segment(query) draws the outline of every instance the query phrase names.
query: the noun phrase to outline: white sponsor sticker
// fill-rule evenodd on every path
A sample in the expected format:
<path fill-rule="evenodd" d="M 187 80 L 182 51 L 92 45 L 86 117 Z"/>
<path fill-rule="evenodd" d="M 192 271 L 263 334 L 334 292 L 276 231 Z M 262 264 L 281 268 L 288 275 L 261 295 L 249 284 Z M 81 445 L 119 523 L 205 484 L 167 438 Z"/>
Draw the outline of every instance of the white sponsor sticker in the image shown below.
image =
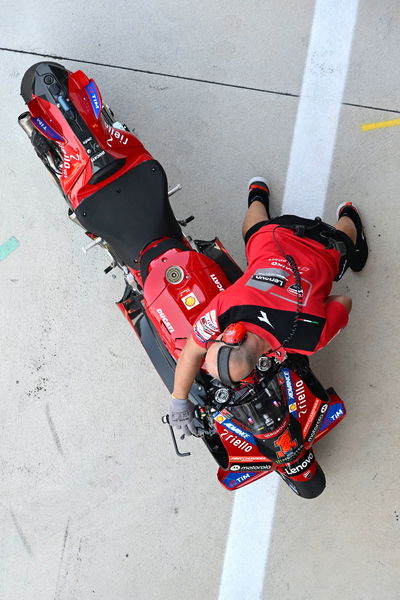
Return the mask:
<path fill-rule="evenodd" d="M 212 310 L 200 318 L 196 323 L 194 329 L 199 335 L 202 339 L 206 341 L 210 339 L 219 333 L 219 329 L 218 324 L 216 318 L 216 311 Z"/>

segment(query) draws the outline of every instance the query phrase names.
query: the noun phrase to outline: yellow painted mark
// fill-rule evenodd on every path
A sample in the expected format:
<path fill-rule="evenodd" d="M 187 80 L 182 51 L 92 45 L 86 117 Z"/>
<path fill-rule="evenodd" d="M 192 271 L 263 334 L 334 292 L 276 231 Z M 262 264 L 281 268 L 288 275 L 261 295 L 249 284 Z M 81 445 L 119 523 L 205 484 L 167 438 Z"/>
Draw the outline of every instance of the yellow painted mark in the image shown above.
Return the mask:
<path fill-rule="evenodd" d="M 361 125 L 361 129 L 364 131 L 368 131 L 370 130 L 389 127 L 396 126 L 400 125 L 400 119 L 393 119 L 395 120 L 383 121 L 384 122 L 370 123 Z"/>

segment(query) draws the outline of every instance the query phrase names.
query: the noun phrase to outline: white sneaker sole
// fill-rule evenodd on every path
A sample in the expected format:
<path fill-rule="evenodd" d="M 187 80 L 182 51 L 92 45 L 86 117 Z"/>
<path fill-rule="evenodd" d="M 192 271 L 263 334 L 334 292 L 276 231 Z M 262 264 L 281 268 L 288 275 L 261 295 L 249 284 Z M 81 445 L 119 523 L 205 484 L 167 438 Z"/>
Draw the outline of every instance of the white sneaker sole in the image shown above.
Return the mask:
<path fill-rule="evenodd" d="M 254 183 L 257 182 L 261 182 L 265 184 L 269 188 L 267 181 L 264 177 L 258 176 L 251 178 L 248 183 L 248 187 Z"/>
<path fill-rule="evenodd" d="M 337 208 L 336 213 L 336 219 L 338 222 L 339 218 L 339 215 L 340 211 L 345 205 L 349 203 L 349 201 L 344 201 L 346 202 L 342 202 Z M 360 215 L 359 209 L 358 208 L 355 204 L 351 202 L 351 206 L 356 210 L 359 215 Z"/>

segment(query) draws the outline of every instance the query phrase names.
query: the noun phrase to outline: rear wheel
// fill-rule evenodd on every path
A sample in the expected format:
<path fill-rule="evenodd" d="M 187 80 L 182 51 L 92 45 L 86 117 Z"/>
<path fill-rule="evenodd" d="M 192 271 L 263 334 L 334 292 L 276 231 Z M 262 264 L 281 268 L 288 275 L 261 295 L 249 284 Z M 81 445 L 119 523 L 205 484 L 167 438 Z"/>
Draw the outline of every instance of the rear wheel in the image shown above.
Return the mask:
<path fill-rule="evenodd" d="M 325 476 L 320 466 L 318 464 L 315 475 L 311 479 L 303 481 L 298 481 L 290 478 L 278 471 L 277 471 L 283 480 L 290 488 L 294 492 L 301 497 L 309 499 L 315 498 L 321 494 L 325 488 L 326 484 Z"/>

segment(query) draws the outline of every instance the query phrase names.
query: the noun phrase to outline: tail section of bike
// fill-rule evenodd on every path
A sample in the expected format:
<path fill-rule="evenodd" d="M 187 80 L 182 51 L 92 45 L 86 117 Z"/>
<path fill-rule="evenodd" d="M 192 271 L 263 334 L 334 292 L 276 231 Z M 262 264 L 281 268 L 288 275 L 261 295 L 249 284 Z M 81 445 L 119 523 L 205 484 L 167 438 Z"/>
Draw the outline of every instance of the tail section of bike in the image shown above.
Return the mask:
<path fill-rule="evenodd" d="M 19 116 L 19 122 L 31 141 L 38 155 L 60 188 L 69 206 L 69 215 L 73 221 L 82 226 L 93 240 L 90 246 L 98 244 L 107 250 L 113 260 L 112 266 L 118 266 L 124 270 L 127 281 L 134 277 L 141 285 L 139 258 L 144 249 L 156 240 L 167 238 L 174 241 L 171 247 L 190 248 L 183 240 L 182 232 L 169 204 L 167 179 L 164 170 L 126 126 L 115 120 L 112 111 L 104 104 L 99 90 L 94 80 L 89 78 L 81 71 L 71 72 L 58 63 L 40 62 L 29 68 L 22 79 L 21 92 L 29 111 Z"/>
<path fill-rule="evenodd" d="M 40 62 L 29 68 L 22 79 L 21 92 L 29 111 L 19 116 L 19 122 L 32 141 L 37 153 L 61 188 L 65 196 L 75 210 L 82 200 L 100 189 L 111 181 L 143 162 L 152 158 L 140 141 L 119 122 L 114 121 L 111 111 L 104 106 L 100 92 L 94 80 L 89 78 L 81 71 L 71 72 L 58 63 L 50 62 Z"/>

